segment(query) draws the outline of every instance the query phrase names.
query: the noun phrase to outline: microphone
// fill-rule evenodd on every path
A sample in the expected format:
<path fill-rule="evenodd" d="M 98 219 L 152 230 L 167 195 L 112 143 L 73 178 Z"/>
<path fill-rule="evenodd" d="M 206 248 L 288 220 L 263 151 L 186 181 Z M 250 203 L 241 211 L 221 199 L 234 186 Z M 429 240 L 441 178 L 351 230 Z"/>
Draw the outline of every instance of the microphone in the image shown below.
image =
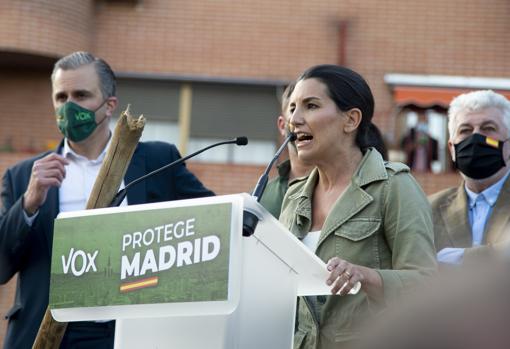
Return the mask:
<path fill-rule="evenodd" d="M 297 136 L 294 132 L 289 132 L 288 136 L 280 147 L 260 178 L 259 179 L 252 194 L 257 200 L 259 202 L 267 184 L 269 177 L 269 173 L 274 164 L 279 157 L 281 153 L 285 148 L 289 142 L 293 142 L 296 140 Z"/>
<path fill-rule="evenodd" d="M 279 157 L 281 153 L 285 148 L 289 142 L 293 142 L 297 139 L 297 135 L 293 132 L 289 132 L 287 137 L 282 144 L 271 161 L 266 168 L 264 172 L 258 181 L 251 195 L 256 198 L 257 202 L 260 202 L 261 197 L 266 187 L 269 177 L 269 173 L 274 164 Z M 247 237 L 252 235 L 254 232 L 259 220 L 257 216 L 251 212 L 244 210 L 243 215 L 243 236 Z"/>
<path fill-rule="evenodd" d="M 240 146 L 244 146 L 248 144 L 248 140 L 247 137 L 237 137 L 231 140 L 219 142 L 208 146 L 197 151 L 182 158 L 176 160 L 169 164 L 163 166 L 132 181 L 126 185 L 123 189 L 119 190 L 111 202 L 109 207 L 116 207 L 120 205 L 124 199 L 127 193 L 127 189 L 140 182 L 162 171 L 171 167 L 179 164 L 211 148 L 226 144 L 235 144 Z"/>

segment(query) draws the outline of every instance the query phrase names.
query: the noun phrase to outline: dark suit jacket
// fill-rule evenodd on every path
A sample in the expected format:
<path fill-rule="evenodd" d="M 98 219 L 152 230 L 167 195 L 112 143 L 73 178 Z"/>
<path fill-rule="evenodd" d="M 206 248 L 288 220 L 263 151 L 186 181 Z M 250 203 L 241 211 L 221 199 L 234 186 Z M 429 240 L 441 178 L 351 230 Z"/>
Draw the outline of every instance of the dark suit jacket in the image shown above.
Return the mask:
<path fill-rule="evenodd" d="M 50 188 L 45 204 L 40 207 L 38 215 L 31 228 L 25 222 L 22 210 L 22 197 L 28 185 L 34 161 L 46 156 L 49 152 L 21 162 L 8 169 L 4 175 L 1 196 L 3 206 L 0 215 L 0 283 L 6 283 L 18 271 L 18 281 L 14 305 L 7 315 L 9 321 L 4 347 L 9 349 L 16 348 L 31 348 L 48 303 L 49 291 L 50 267 L 54 220 L 59 212 L 58 187 Z M 137 204 L 184 199 L 215 195 L 205 187 L 183 164 L 166 170 L 130 188 L 127 194 L 128 204 Z M 126 184 L 139 177 L 179 158 L 180 156 L 175 146 L 161 142 L 138 143 L 124 179 Z"/>
<path fill-rule="evenodd" d="M 509 227 L 510 219 L 510 176 L 504 184 L 485 227 L 483 240 L 484 246 L 472 247 L 472 236 L 471 229 L 468 218 L 468 199 L 464 187 L 464 182 L 457 188 L 450 188 L 430 196 L 429 198 L 432 208 L 436 250 L 439 251 L 446 247 L 451 247 L 466 248 L 464 258 L 467 261 L 472 258 L 476 258 L 485 255 L 492 250 L 492 246 L 509 239 L 510 235 Z"/>

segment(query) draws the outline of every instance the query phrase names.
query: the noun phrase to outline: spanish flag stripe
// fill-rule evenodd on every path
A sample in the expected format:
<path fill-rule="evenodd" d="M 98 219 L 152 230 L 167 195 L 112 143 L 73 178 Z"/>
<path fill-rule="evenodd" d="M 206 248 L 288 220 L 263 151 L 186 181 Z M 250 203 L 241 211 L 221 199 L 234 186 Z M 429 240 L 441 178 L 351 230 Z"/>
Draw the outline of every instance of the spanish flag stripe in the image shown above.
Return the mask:
<path fill-rule="evenodd" d="M 121 292 L 125 292 L 132 291 L 138 289 L 152 286 L 156 286 L 158 283 L 158 277 L 156 276 L 132 282 L 121 284 L 120 289 Z"/>
<path fill-rule="evenodd" d="M 499 146 L 499 141 L 489 137 L 486 137 L 486 143 L 491 146 L 495 148 L 498 148 Z"/>

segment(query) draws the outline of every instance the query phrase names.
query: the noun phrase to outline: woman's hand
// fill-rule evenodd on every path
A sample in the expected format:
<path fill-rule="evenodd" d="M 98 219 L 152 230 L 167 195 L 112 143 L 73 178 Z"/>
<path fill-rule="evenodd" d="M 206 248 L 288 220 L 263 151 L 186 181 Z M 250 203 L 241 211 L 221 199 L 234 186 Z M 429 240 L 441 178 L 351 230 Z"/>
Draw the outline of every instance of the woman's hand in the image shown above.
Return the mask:
<path fill-rule="evenodd" d="M 354 286 L 358 281 L 363 285 L 365 280 L 364 276 L 357 266 L 348 262 L 337 257 L 333 257 L 328 261 L 327 268 L 330 273 L 329 277 L 326 281 L 327 285 L 332 286 L 331 293 L 333 294 L 346 295 Z"/>
<path fill-rule="evenodd" d="M 338 257 L 332 257 L 327 264 L 327 268 L 330 274 L 326 281 L 327 285 L 333 286 L 331 290 L 332 294 L 346 295 L 355 286 L 357 282 L 360 282 L 363 290 L 370 298 L 381 299 L 383 296 L 383 285 L 381 277 L 376 271 L 370 268 L 352 264 Z"/>

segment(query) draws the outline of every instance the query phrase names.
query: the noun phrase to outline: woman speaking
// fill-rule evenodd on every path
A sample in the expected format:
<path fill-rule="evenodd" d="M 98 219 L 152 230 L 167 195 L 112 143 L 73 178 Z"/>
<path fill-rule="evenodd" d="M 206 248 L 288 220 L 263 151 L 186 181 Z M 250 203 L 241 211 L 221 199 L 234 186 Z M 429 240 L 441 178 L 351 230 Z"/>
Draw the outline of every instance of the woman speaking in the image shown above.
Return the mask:
<path fill-rule="evenodd" d="M 290 129 L 298 135 L 295 144 L 299 158 L 307 163 L 314 164 L 315 168 L 307 178 L 291 186 L 284 199 L 280 220 L 327 264 L 330 274 L 326 284 L 331 285 L 332 296 L 300 297 L 298 307 L 298 324 L 294 340 L 294 348 L 346 348 L 360 335 L 360 324 L 371 314 L 376 313 L 404 293 L 420 286 L 430 276 L 436 274 L 436 264 L 430 207 L 422 191 L 404 164 L 385 162 L 372 146 L 374 100 L 369 86 L 359 74 L 349 69 L 333 65 L 320 65 L 309 69 L 298 79 L 289 103 Z M 355 295 L 346 295 L 357 282 L 361 282 L 361 291 Z"/>

